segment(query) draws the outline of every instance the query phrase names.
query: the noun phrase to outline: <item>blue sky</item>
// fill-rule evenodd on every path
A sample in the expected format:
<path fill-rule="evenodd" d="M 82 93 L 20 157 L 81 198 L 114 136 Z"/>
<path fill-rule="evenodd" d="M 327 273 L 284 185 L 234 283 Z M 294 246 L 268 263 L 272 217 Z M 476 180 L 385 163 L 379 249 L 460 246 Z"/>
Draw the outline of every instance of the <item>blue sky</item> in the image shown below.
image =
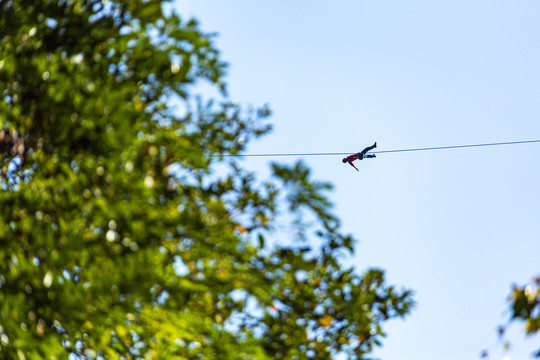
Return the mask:
<path fill-rule="evenodd" d="M 257 1 L 177 0 L 174 7 L 185 17 L 197 17 L 204 31 L 219 33 L 215 43 L 230 66 L 227 79 L 232 100 L 253 105 L 271 104 L 275 132 L 250 146 L 248 153 L 356 152 L 376 141 L 382 150 L 540 139 L 540 2 L 536 1 L 327 1 Z M 341 157 L 304 157 L 316 177 L 335 184 L 331 197 L 345 230 L 359 239 L 354 256 L 346 260 L 360 271 L 368 267 L 385 268 L 389 282 L 415 289 L 418 306 L 406 320 L 387 323 L 388 338 L 375 354 L 385 359 L 413 360 L 478 359 L 481 351 L 488 347 L 492 359 L 527 359 L 538 344 L 538 337 L 524 341 L 522 325 L 512 325 L 509 337 L 513 347 L 506 354 L 497 343 L 496 326 L 506 321 L 506 301 L 512 282 L 525 283 L 540 272 L 540 143 L 508 146 L 387 154 L 359 162 L 360 173 L 341 162 Z M 268 158 L 245 160 L 245 166 L 266 177 Z M 295 158 L 273 159 L 292 163 Z"/>

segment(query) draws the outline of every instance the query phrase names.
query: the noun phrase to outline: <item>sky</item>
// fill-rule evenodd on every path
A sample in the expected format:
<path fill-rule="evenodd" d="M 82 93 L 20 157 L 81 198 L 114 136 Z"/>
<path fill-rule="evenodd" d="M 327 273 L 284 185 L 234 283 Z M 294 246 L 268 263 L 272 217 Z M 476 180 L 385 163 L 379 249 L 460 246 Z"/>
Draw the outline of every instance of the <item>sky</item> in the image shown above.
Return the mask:
<path fill-rule="evenodd" d="M 379 151 L 402 149 L 540 139 L 540 2 L 536 0 L 420 1 L 321 1 L 175 0 L 174 7 L 184 18 L 197 17 L 204 32 L 217 32 L 215 42 L 229 66 L 227 79 L 230 98 L 243 104 L 262 105 L 268 102 L 273 111 L 274 132 L 249 146 L 247 153 L 282 153 L 357 152 L 377 141 Z M 416 308 L 405 320 L 393 320 L 384 325 L 388 336 L 374 355 L 388 360 L 479 359 L 481 351 L 488 348 L 490 359 L 527 359 L 540 342 L 540 337 L 525 339 L 522 323 L 511 326 L 508 336 L 512 346 L 506 353 L 497 341 L 496 327 L 508 320 L 507 299 L 513 283 L 524 284 L 540 272 L 540 143 L 527 144 L 430 151 L 380 154 L 357 164 L 359 172 L 341 161 L 341 156 L 301 156 L 289 158 L 246 158 L 243 165 L 265 178 L 270 160 L 292 163 L 301 158 L 311 167 L 315 178 L 333 183 L 335 189 L 329 194 L 345 233 L 352 233 L 358 240 L 355 254 L 344 261 L 360 272 L 370 267 L 384 268 L 388 282 L 415 290 Z"/>

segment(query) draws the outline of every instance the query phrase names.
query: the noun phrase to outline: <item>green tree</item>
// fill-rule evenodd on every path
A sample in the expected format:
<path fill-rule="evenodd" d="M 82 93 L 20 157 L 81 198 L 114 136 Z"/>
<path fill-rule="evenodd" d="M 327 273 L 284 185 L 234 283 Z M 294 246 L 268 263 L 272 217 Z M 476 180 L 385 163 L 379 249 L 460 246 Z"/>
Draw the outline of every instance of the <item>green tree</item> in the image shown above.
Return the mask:
<path fill-rule="evenodd" d="M 411 293 L 385 284 L 383 271 L 372 268 L 361 275 L 340 265 L 339 255 L 353 250 L 353 237 L 342 234 L 325 192 L 332 186 L 311 179 L 309 167 L 300 162 L 292 166 L 273 164 L 271 178 L 260 182 L 228 154 L 242 154 L 247 143 L 271 130 L 264 120 L 270 113 L 267 107 L 245 108 L 229 102 L 223 80 L 225 67 L 209 35 L 201 32 L 195 20 L 184 21 L 174 13 L 164 15 L 161 1 L 129 0 L 106 1 L 90 0 L 1 1 L 0 32 L 0 356 L 4 359 L 80 358 L 85 359 L 324 359 L 341 352 L 353 359 L 364 358 L 383 337 L 382 321 L 407 314 L 412 306 Z M 204 80 L 221 92 L 214 101 L 197 99 L 194 86 Z"/>
<path fill-rule="evenodd" d="M 540 329 L 540 276 L 532 278 L 531 282 L 525 285 L 520 285 L 514 284 L 508 301 L 510 315 L 507 323 L 498 327 L 498 332 L 500 340 L 504 340 L 503 345 L 505 351 L 510 350 L 511 344 L 509 340 L 505 340 L 507 329 L 515 322 L 525 322 L 525 334 L 529 336 L 533 336 L 537 335 Z M 480 355 L 481 358 L 489 358 L 489 350 L 484 350 Z M 540 348 L 531 355 L 540 359 Z"/>
<path fill-rule="evenodd" d="M 507 327 L 514 322 L 525 322 L 525 333 L 529 336 L 536 336 L 540 329 L 540 276 L 539 276 L 532 279 L 531 283 L 521 286 L 514 283 L 509 299 L 510 318 L 507 324 L 499 328 L 499 332 L 500 336 L 504 336 Z M 534 352 L 533 356 L 540 359 L 540 348 Z M 509 347 L 509 343 L 507 341 L 506 346 Z"/>
<path fill-rule="evenodd" d="M 521 321 L 525 322 L 525 333 L 531 336 L 537 334 L 540 329 L 540 275 L 532 280 L 530 284 L 523 286 L 514 285 L 510 299 L 511 315 L 511 321 L 521 320 Z M 540 358 L 540 348 L 535 356 Z"/>

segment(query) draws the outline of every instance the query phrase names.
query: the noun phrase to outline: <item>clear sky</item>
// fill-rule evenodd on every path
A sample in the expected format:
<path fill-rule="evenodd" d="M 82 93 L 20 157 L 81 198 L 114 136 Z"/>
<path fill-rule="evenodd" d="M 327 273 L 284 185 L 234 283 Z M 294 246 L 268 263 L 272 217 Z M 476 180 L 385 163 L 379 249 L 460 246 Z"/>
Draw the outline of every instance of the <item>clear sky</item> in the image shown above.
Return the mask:
<path fill-rule="evenodd" d="M 275 132 L 250 146 L 248 153 L 356 152 L 376 141 L 382 150 L 540 139 L 540 0 L 391 1 L 327 1 L 177 0 L 174 7 L 185 17 L 197 17 L 205 32 L 217 32 L 216 44 L 230 65 L 228 79 L 231 99 L 246 104 L 271 104 Z M 497 343 L 496 327 L 507 319 L 507 298 L 513 282 L 525 283 L 540 272 L 540 143 L 531 144 L 421 152 L 382 154 L 358 163 L 359 172 L 341 162 L 341 156 L 304 157 L 317 178 L 332 182 L 336 189 L 330 194 L 345 231 L 359 239 L 354 256 L 346 261 L 361 271 L 368 267 L 385 268 L 389 282 L 415 289 L 418 306 L 405 321 L 395 320 L 385 325 L 389 337 L 375 354 L 387 360 L 478 359 L 481 351 L 488 347 L 492 359 L 527 359 L 540 342 L 538 337 L 524 341 L 522 325 L 511 326 L 512 349 L 505 354 Z M 269 158 L 250 158 L 243 163 L 264 178 Z M 273 159 L 292 163 L 294 157 Z"/>

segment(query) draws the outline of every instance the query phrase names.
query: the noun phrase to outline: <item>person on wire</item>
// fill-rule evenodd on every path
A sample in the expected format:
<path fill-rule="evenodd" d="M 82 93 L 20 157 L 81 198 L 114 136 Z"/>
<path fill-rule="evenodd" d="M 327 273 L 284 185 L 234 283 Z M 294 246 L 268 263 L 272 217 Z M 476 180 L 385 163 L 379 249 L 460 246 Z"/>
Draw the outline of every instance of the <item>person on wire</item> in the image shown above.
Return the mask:
<path fill-rule="evenodd" d="M 359 153 L 348 156 L 342 160 L 343 163 L 347 163 L 347 162 L 358 171 L 359 171 L 353 163 L 354 160 L 362 160 L 365 158 L 374 158 L 377 156 L 374 154 L 367 154 L 367 152 L 377 147 L 377 143 L 376 142 L 371 146 L 367 147 Z"/>

